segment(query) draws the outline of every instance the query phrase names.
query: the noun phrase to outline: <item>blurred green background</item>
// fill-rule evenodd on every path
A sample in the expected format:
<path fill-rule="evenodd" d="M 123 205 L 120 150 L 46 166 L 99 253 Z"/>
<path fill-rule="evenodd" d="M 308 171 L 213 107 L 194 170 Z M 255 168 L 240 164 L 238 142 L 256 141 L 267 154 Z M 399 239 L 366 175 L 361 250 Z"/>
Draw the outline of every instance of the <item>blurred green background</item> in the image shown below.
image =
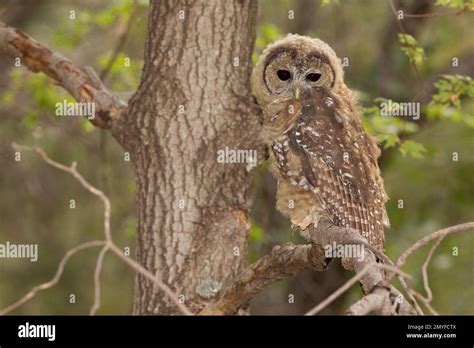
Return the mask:
<path fill-rule="evenodd" d="M 406 14 L 443 13 L 435 16 L 404 17 L 401 22 L 406 35 L 402 36 L 388 1 L 372 0 L 261 0 L 260 4 L 254 61 L 268 43 L 291 32 L 318 37 L 329 43 L 346 63 L 345 82 L 358 93 L 365 129 L 378 137 L 384 149 L 380 164 L 390 200 L 387 207 L 392 226 L 386 233 L 386 253 L 394 260 L 410 245 L 423 236 L 439 228 L 472 220 L 474 215 L 474 86 L 471 78 L 474 72 L 473 1 L 421 0 L 394 1 L 395 6 Z M 10 60 L 0 56 L 0 243 L 39 243 L 39 261 L 0 259 L 0 309 L 12 303 L 34 286 L 52 278 L 60 260 L 68 249 L 82 242 L 102 238 L 102 205 L 94 196 L 87 192 L 71 177 L 45 164 L 35 154 L 23 152 L 21 162 L 15 162 L 11 142 L 42 146 L 52 158 L 66 164 L 76 161 L 80 172 L 92 183 L 107 193 L 112 201 L 112 232 L 117 244 L 134 252 L 135 227 L 134 186 L 131 163 L 123 160 L 123 151 L 108 133 L 92 127 L 87 120 L 54 117 L 55 102 L 71 98 L 42 74 L 32 74 L 24 68 L 15 68 Z M 91 65 L 99 74 L 107 67 L 120 41 L 118 53 L 105 79 L 105 84 L 126 99 L 139 84 L 147 21 L 147 1 L 103 1 L 3 0 L 0 4 L 0 20 L 25 31 L 41 42 L 71 58 L 78 66 Z M 450 236 L 443 241 L 432 260 L 429 270 L 434 299 L 431 305 L 442 314 L 474 314 L 474 235 L 472 231 Z M 320 302 L 352 275 L 336 259 L 325 273 L 304 272 L 286 281 L 279 282 L 266 289 L 251 302 L 252 314 L 301 314 Z M 13 314 L 87 314 L 93 302 L 93 274 L 99 248 L 83 251 L 70 260 L 58 285 L 37 295 L 33 300 L 15 310 Z M 275 183 L 265 163 L 257 169 L 254 182 L 255 197 L 249 257 L 250 262 L 270 251 L 274 245 L 290 241 L 296 243 L 303 242 L 297 233 L 290 233 L 290 223 L 274 209 Z M 130 314 L 132 309 L 134 273 L 113 255 L 107 254 L 102 275 L 102 305 L 98 314 Z M 423 115 L 420 120 L 381 117 L 378 105 L 385 99 L 401 102 L 420 101 Z M 409 258 L 404 270 L 413 275 L 412 286 L 424 294 L 420 268 L 430 247 L 425 247 Z M 323 314 L 340 314 L 360 297 L 360 288 L 355 287 L 324 310 Z M 70 198 L 76 201 L 75 210 L 69 207 Z M 70 20 L 70 10 L 75 10 L 76 19 Z M 75 303 L 71 303 L 70 295 L 75 295 Z M 131 65 L 123 64 L 128 57 Z"/>

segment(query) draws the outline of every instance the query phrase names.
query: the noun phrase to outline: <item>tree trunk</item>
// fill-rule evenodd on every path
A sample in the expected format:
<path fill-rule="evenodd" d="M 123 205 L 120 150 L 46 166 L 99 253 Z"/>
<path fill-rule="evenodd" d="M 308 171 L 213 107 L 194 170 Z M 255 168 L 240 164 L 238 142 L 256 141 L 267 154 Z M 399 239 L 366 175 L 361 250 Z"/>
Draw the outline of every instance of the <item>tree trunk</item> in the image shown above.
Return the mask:
<path fill-rule="evenodd" d="M 137 213 L 138 219 L 137 260 L 169 286 L 191 310 L 195 311 L 201 308 L 218 293 L 219 286 L 239 273 L 246 264 L 246 253 L 250 221 L 249 216 L 251 175 L 245 163 L 235 164 L 218 164 L 217 156 L 219 149 L 260 149 L 258 113 L 250 92 L 251 57 L 255 36 L 257 2 L 252 0 L 214 1 L 151 1 L 143 74 L 139 88 L 131 100 L 122 125 L 113 132 L 131 156 L 137 182 Z M 142 276 L 137 276 L 133 314 L 177 314 L 177 310 L 165 295 Z"/>

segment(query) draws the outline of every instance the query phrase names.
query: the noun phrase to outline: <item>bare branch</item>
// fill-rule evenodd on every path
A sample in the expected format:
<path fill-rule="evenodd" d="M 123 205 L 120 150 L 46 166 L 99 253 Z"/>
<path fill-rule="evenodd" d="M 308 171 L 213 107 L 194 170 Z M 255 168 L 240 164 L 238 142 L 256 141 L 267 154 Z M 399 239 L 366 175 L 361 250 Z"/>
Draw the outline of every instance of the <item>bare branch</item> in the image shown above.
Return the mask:
<path fill-rule="evenodd" d="M 107 250 L 111 250 L 132 268 L 148 279 L 164 292 L 183 314 L 188 315 L 192 315 L 192 313 L 184 304 L 180 302 L 178 298 L 168 286 L 161 281 L 158 277 L 147 270 L 135 261 L 124 255 L 122 251 L 113 242 L 110 230 L 110 226 L 111 206 L 108 197 L 101 191 L 90 184 L 76 169 L 77 165 L 74 161 L 70 167 L 69 167 L 55 161 L 48 157 L 44 150 L 38 147 L 20 145 L 12 144 L 15 149 L 21 150 L 34 151 L 48 164 L 54 167 L 70 174 L 78 180 L 85 189 L 97 196 L 101 199 L 104 205 L 104 231 L 105 241 L 99 241 L 104 246 L 97 260 L 95 272 L 95 301 L 90 313 L 94 314 L 100 306 L 100 276 L 103 259 Z M 31 292 L 23 298 L 5 309 L 0 311 L 0 314 L 4 314 L 15 308 L 32 298 L 37 291 L 35 291 L 31 296 Z M 49 285 L 52 282 L 48 282 L 48 288 L 56 284 L 57 280 L 54 284 Z M 68 252 L 65 257 L 66 261 L 70 257 Z"/>
<path fill-rule="evenodd" d="M 132 268 L 143 276 L 148 279 L 164 292 L 172 301 L 178 308 L 182 314 L 189 315 L 193 314 L 178 298 L 170 288 L 164 283 L 155 275 L 146 269 L 136 261 L 124 255 L 123 251 L 114 244 L 110 244 L 109 246 L 112 251 L 124 261 Z"/>
<path fill-rule="evenodd" d="M 233 314 L 242 305 L 248 301 L 266 286 L 274 282 L 291 276 L 304 269 L 312 269 L 320 271 L 325 270 L 328 260 L 323 250 L 322 246 L 334 243 L 343 245 L 348 244 L 359 244 L 367 247 L 365 256 L 362 260 L 352 259 L 346 259 L 344 263 L 357 272 L 356 276 L 351 279 L 351 283 L 344 286 L 318 306 L 314 311 L 314 314 L 330 303 L 355 282 L 361 281 L 365 296 L 380 288 L 377 293 L 383 293 L 383 301 L 377 302 L 377 308 L 384 313 L 388 313 L 394 299 L 398 300 L 400 304 L 395 314 L 415 314 L 414 310 L 394 287 L 386 284 L 383 270 L 390 270 L 403 277 L 409 277 L 391 265 L 393 264 L 387 256 L 368 245 L 367 240 L 354 230 L 335 226 L 329 221 L 324 220 L 319 222 L 318 228 L 310 228 L 309 235 L 313 244 L 300 246 L 289 244 L 275 247 L 272 252 L 251 265 L 230 284 L 226 284 L 218 298 L 213 302 L 209 303 L 199 314 L 210 315 Z M 378 260 L 387 260 L 388 265 L 378 263 L 374 253 L 379 254 Z"/>
<path fill-rule="evenodd" d="M 419 305 L 413 293 L 413 291 L 409 286 L 406 280 L 402 278 L 398 277 L 399 280 L 402 286 L 410 300 L 414 308 L 419 315 L 424 315 L 423 311 Z M 387 282 L 390 282 L 392 278 L 393 273 L 389 273 L 387 276 Z"/>
<path fill-rule="evenodd" d="M 282 246 L 276 246 L 272 249 L 271 253 L 263 257 L 251 265 L 243 272 L 230 284 L 225 285 L 217 301 L 212 302 L 199 313 L 201 315 L 218 315 L 235 313 L 239 307 L 248 301 L 252 298 L 265 287 L 276 281 L 287 278 L 305 269 L 311 269 L 321 271 L 325 269 L 327 265 L 323 250 L 317 245 L 296 245 L 288 243 Z"/>
<path fill-rule="evenodd" d="M 350 279 L 318 305 L 306 313 L 306 315 L 315 315 L 340 296 L 353 285 L 360 280 L 367 274 L 375 268 L 382 269 L 388 269 L 406 278 L 410 278 L 411 276 L 402 272 L 394 267 L 378 263 L 371 263 L 366 265 L 363 269 Z M 386 295 L 386 288 L 376 289 L 377 293 L 372 292 L 362 299 L 369 297 L 369 299 L 364 300 L 369 307 L 363 309 L 361 308 L 361 312 L 364 314 L 376 309 L 381 309 L 384 301 L 388 299 Z M 357 306 L 362 307 L 362 302 L 358 301 Z M 356 309 L 351 307 L 352 311 Z"/>
<path fill-rule="evenodd" d="M 98 257 L 94 274 L 94 303 L 90 311 L 90 316 L 95 315 L 97 311 L 100 307 L 101 302 L 100 295 L 101 297 L 100 277 L 103 264 L 103 262 L 105 255 L 109 249 L 107 245 L 102 248 L 102 249 Z"/>
<path fill-rule="evenodd" d="M 349 308 L 348 314 L 366 314 L 372 311 L 377 311 L 383 314 L 423 314 L 416 301 L 415 297 L 421 298 L 431 313 L 436 313 L 429 303 L 432 297 L 427 278 L 427 268 L 435 249 L 446 235 L 473 228 L 474 222 L 449 227 L 435 232 L 419 240 L 402 254 L 394 267 L 392 262 L 385 254 L 375 249 L 355 230 L 335 226 L 329 221 L 321 220 L 316 228 L 309 228 L 308 235 L 313 244 L 309 245 L 298 245 L 288 244 L 274 247 L 271 253 L 263 257 L 250 266 L 229 284 L 225 285 L 218 298 L 206 306 L 199 314 L 203 315 L 232 314 L 265 287 L 274 282 L 291 276 L 302 270 L 311 269 L 321 271 L 326 268 L 328 261 L 323 250 L 322 246 L 334 243 L 342 245 L 359 244 L 365 248 L 365 255 L 362 259 L 354 258 L 343 258 L 343 264 L 346 268 L 355 270 L 357 274 L 307 314 L 316 314 L 358 281 L 360 281 L 365 296 Z M 74 176 L 86 189 L 100 198 L 104 205 L 104 229 L 105 241 L 95 241 L 104 247 L 98 257 L 94 278 L 95 288 L 95 300 L 90 314 L 95 314 L 100 305 L 100 274 L 105 253 L 110 250 L 135 270 L 151 281 L 166 293 L 183 314 L 193 314 L 178 299 L 171 289 L 156 276 L 135 261 L 124 255 L 121 249 L 113 243 L 110 231 L 110 202 L 105 194 L 87 182 L 81 174 L 77 172 L 75 162 L 69 167 L 51 160 L 41 148 L 13 144 L 15 148 L 36 151 L 45 162 Z M 412 252 L 437 238 L 438 242 L 431 250 L 423 266 L 424 284 L 428 294 L 427 299 L 408 287 L 406 280 L 411 277 L 399 269 Z M 56 284 L 64 268 L 64 264 L 71 255 L 69 251 L 61 263 L 56 276 L 52 281 L 36 287 L 21 299 L 0 312 L 2 314 L 9 312 L 32 298 L 38 291 Z M 416 310 L 408 303 L 397 289 L 390 284 L 393 274 L 396 274 L 414 305 Z M 386 262 L 388 264 L 377 263 L 377 259 Z M 387 270 L 387 275 L 382 271 Z"/>
<path fill-rule="evenodd" d="M 74 255 L 81 250 L 104 245 L 106 241 L 98 241 L 97 240 L 83 243 L 67 251 L 67 252 L 60 262 L 57 270 L 54 277 L 49 281 L 34 287 L 25 295 L 20 299 L 14 303 L 0 310 L 0 315 L 4 315 L 8 313 L 34 298 L 38 292 L 48 289 L 56 285 L 59 281 L 64 271 L 65 266 L 69 259 Z"/>
<path fill-rule="evenodd" d="M 414 252 L 420 248 L 427 245 L 431 241 L 439 238 L 442 236 L 444 237 L 451 234 L 468 230 L 474 229 L 474 222 L 468 222 L 466 223 L 460 224 L 444 228 L 436 231 L 422 238 L 409 247 L 408 249 L 404 251 L 398 259 L 396 263 L 397 268 L 401 268 L 404 264 L 409 256 Z"/>
<path fill-rule="evenodd" d="M 404 26 L 398 16 L 397 10 L 393 1 L 394 0 L 389 0 L 390 7 L 392 12 L 394 16 L 400 31 L 403 34 L 407 34 L 406 30 L 405 30 Z M 421 85 L 421 88 L 423 88 L 422 82 L 423 80 L 419 71 L 418 67 L 414 61 L 410 59 L 410 62 L 416 74 L 418 81 Z M 425 92 L 423 89 L 421 91 Z"/>
<path fill-rule="evenodd" d="M 458 227 L 462 225 L 460 225 L 450 227 L 437 231 L 414 244 L 412 248 L 418 244 L 420 247 L 425 245 L 433 239 L 433 235 L 439 235 L 439 236 L 435 244 L 434 243 L 428 254 L 425 261 L 422 266 L 422 272 L 423 282 L 424 288 L 427 294 L 425 297 L 413 289 L 409 291 L 412 296 L 418 298 L 426 307 L 432 315 L 439 315 L 436 310 L 432 307 L 431 302 L 433 298 L 431 289 L 429 285 L 428 267 L 433 255 L 435 251 L 442 241 L 448 234 L 457 232 L 464 231 L 471 228 L 465 226 L 462 228 L 453 229 L 453 227 Z M 398 261 L 401 261 L 401 265 L 404 263 L 409 254 L 405 256 L 402 254 Z M 411 253 L 417 249 L 411 249 Z M 404 257 L 402 260 L 402 255 Z"/>
<path fill-rule="evenodd" d="M 374 311 L 379 311 L 385 304 L 386 299 L 385 292 L 383 288 L 377 288 L 371 293 L 366 296 L 362 297 L 359 301 L 350 306 L 346 313 L 348 315 L 366 315 Z"/>
<path fill-rule="evenodd" d="M 91 123 L 98 127 L 107 129 L 112 127 L 112 123 L 120 114 L 121 110 L 125 107 L 125 103 L 110 93 L 102 84 L 99 86 L 94 83 L 89 76 L 76 66 L 68 59 L 60 54 L 52 51 L 26 34 L 14 28 L 8 26 L 4 23 L 0 21 L 0 52 L 14 58 L 19 58 L 22 64 L 26 65 L 27 68 L 33 72 L 42 72 L 52 78 L 55 82 L 66 90 L 79 102 L 91 102 L 95 103 L 97 113 L 94 118 L 90 118 Z"/>
<path fill-rule="evenodd" d="M 431 303 L 432 299 L 432 291 L 429 285 L 428 273 L 427 269 L 430 262 L 434 253 L 434 252 L 444 238 L 446 236 L 442 235 L 436 242 L 432 247 L 428 254 L 426 259 L 422 266 L 422 274 L 424 287 L 427 294 L 426 301 Z"/>

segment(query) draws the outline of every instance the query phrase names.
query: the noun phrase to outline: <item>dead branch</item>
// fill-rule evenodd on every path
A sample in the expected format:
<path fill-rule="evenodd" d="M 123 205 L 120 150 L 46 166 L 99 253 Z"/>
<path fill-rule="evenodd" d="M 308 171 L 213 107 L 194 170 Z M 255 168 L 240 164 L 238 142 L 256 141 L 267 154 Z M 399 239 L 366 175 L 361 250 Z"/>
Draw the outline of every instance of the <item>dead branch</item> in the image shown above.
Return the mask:
<path fill-rule="evenodd" d="M 431 313 L 433 315 L 438 315 L 438 313 L 434 310 L 430 304 L 433 298 L 431 288 L 429 284 L 428 267 L 434 253 L 434 252 L 446 235 L 442 235 L 436 242 L 432 247 L 429 252 L 425 261 L 422 266 L 422 273 L 424 288 L 426 292 L 427 296 L 425 297 L 415 292 L 414 295 L 422 301 Z"/>
<path fill-rule="evenodd" d="M 110 230 L 110 226 L 111 206 L 108 197 L 101 191 L 90 184 L 77 170 L 77 165 L 74 161 L 70 167 L 66 166 L 49 158 L 42 148 L 36 147 L 13 144 L 13 147 L 18 150 L 35 151 L 48 164 L 54 167 L 70 174 L 79 181 L 84 188 L 95 195 L 100 198 L 104 205 L 104 232 L 105 240 L 84 243 L 68 251 L 60 262 L 58 270 L 53 280 L 35 287 L 26 295 L 12 305 L 0 310 L 0 314 L 6 314 L 33 298 L 37 292 L 51 287 L 57 284 L 63 272 L 66 263 L 72 255 L 78 251 L 88 247 L 104 245 L 99 256 L 96 265 L 94 280 L 95 297 L 94 304 L 89 313 L 94 314 L 100 306 L 100 276 L 103 260 L 107 251 L 110 250 L 129 265 L 133 269 L 148 279 L 164 292 L 183 314 L 188 315 L 193 314 L 178 298 L 169 287 L 158 278 L 135 261 L 124 255 L 122 251 L 113 241 Z"/>
<path fill-rule="evenodd" d="M 436 231 L 422 238 L 416 242 L 403 252 L 396 262 L 396 265 L 399 269 L 403 266 L 409 256 L 414 252 L 420 248 L 427 245 L 432 240 L 438 239 L 442 236 L 444 237 L 451 234 L 473 229 L 474 229 L 474 222 L 468 222 L 466 223 L 460 224 L 444 228 Z"/>
<path fill-rule="evenodd" d="M 388 269 L 406 278 L 411 278 L 411 276 L 398 270 L 394 267 L 378 263 L 372 263 L 366 265 L 364 268 L 319 304 L 305 314 L 308 315 L 315 315 L 340 296 L 367 274 L 375 268 L 384 269 Z M 360 315 L 366 314 L 374 310 L 382 311 L 388 297 L 385 294 L 384 288 L 376 288 L 376 289 L 364 297 L 349 309 L 349 314 Z"/>
<path fill-rule="evenodd" d="M 4 315 L 14 310 L 25 303 L 31 300 L 39 292 L 50 288 L 56 285 L 59 281 L 64 271 L 65 266 L 69 259 L 78 252 L 82 250 L 90 248 L 104 245 L 106 243 L 103 241 L 89 241 L 76 246 L 76 247 L 70 249 L 61 260 L 58 266 L 58 268 L 53 278 L 49 281 L 34 287 L 25 295 L 17 301 L 10 305 L 0 310 L 0 315 Z"/>
<path fill-rule="evenodd" d="M 400 280 L 403 287 L 404 287 L 418 312 L 422 312 L 421 309 L 417 303 L 415 298 L 420 299 L 433 316 L 438 314 L 431 305 L 432 297 L 432 292 L 429 285 L 427 269 L 435 250 L 447 235 L 455 233 L 474 229 L 474 222 L 468 222 L 466 223 L 452 226 L 438 230 L 422 238 L 416 242 L 406 250 L 402 254 L 398 259 L 396 264 L 397 268 L 401 268 L 404 264 L 409 256 L 421 247 L 425 246 L 430 242 L 437 239 L 437 241 L 430 250 L 425 261 L 422 266 L 422 272 L 424 288 L 427 293 L 427 297 L 425 297 L 414 290 L 410 288 L 403 278 Z M 394 274 L 388 274 L 387 278 L 390 282 Z"/>
<path fill-rule="evenodd" d="M 79 102 L 91 102 L 95 103 L 96 109 L 96 114 L 94 118 L 89 118 L 92 124 L 101 128 L 108 129 L 112 127 L 112 123 L 119 117 L 121 110 L 125 107 L 125 103 L 113 95 L 101 84 L 97 85 L 89 76 L 76 66 L 68 59 L 60 54 L 52 51 L 26 34 L 14 28 L 8 26 L 4 23 L 0 21 L 0 52 L 14 59 L 19 58 L 22 65 L 26 65 L 27 68 L 33 72 L 43 72 L 54 80 L 57 84 L 65 89 Z"/>
<path fill-rule="evenodd" d="M 96 266 L 94 274 L 94 303 L 90 311 L 90 315 L 95 315 L 101 304 L 101 294 L 100 277 L 105 256 L 109 248 L 106 244 L 101 250 L 97 259 Z"/>

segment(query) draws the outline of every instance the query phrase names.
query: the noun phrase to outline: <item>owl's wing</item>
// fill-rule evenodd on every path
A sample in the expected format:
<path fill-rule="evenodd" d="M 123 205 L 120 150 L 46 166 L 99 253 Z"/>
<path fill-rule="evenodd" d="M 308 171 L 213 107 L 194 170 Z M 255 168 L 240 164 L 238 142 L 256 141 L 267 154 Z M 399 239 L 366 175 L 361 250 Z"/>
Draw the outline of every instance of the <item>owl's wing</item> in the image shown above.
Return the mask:
<path fill-rule="evenodd" d="M 388 219 L 385 208 L 385 203 L 387 199 L 377 163 L 377 158 L 380 152 L 375 141 L 366 134 L 361 125 L 357 112 L 351 103 L 350 98 L 338 98 L 323 90 L 309 91 L 310 95 L 301 98 L 303 103 L 297 123 L 287 134 L 290 140 L 290 146 L 300 158 L 305 177 L 312 186 L 312 190 L 325 211 L 335 225 L 354 228 L 362 234 L 376 248 L 383 251 L 384 235 L 384 227 L 389 225 Z"/>

